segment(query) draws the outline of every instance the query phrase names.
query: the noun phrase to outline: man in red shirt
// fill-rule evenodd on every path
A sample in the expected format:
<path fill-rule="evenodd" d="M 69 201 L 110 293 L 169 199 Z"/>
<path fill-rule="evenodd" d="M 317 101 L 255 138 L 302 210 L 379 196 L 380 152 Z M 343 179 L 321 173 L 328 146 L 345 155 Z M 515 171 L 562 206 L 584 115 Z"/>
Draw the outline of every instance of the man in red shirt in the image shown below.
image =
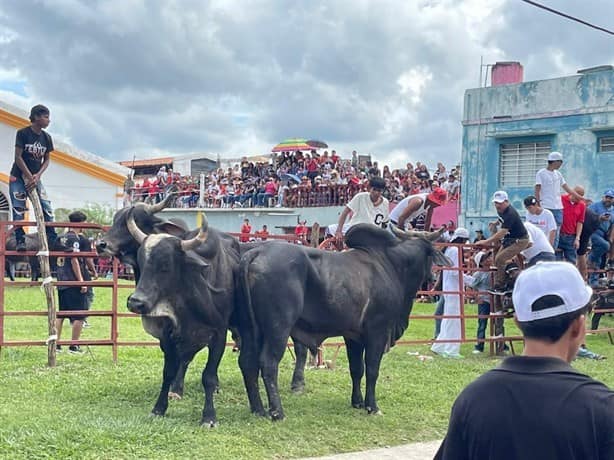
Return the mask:
<path fill-rule="evenodd" d="M 582 200 L 578 200 L 574 195 L 566 194 L 561 196 L 563 207 L 563 219 L 558 244 L 558 249 L 562 251 L 562 259 L 575 264 L 577 256 L 576 252 L 579 246 L 580 238 L 583 226 L 586 206 Z M 580 186 L 575 186 L 574 191 L 580 196 L 584 196 L 584 188 Z"/>
<path fill-rule="evenodd" d="M 248 242 L 249 240 L 249 236 L 251 233 L 252 228 L 249 222 L 249 219 L 245 218 L 247 219 L 244 219 L 244 223 L 242 224 L 240 234 L 240 239 L 239 237 L 240 242 Z"/>

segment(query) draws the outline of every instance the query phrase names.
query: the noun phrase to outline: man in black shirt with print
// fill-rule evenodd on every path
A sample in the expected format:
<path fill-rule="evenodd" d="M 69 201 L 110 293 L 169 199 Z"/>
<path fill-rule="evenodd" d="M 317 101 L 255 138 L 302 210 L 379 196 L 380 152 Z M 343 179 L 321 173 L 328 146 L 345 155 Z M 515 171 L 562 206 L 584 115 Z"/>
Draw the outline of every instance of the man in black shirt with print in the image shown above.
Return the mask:
<path fill-rule="evenodd" d="M 10 174 L 9 188 L 13 212 L 13 221 L 23 221 L 26 210 L 27 192 L 36 190 L 41 202 L 45 222 L 53 222 L 53 210 L 41 180 L 42 175 L 48 167 L 50 154 L 54 149 L 51 137 L 44 129 L 49 125 L 49 109 L 42 105 L 37 105 L 31 108 L 30 118 L 31 125 L 17 131 L 15 146 L 15 157 Z M 21 226 L 16 226 L 15 230 L 16 248 L 19 251 L 26 251 L 25 238 L 25 232 Z M 53 227 L 47 227 L 46 230 L 49 246 L 53 246 L 57 236 Z"/>
<path fill-rule="evenodd" d="M 502 460 L 511 459 L 535 460 L 552 459 L 586 459 L 599 460 L 614 459 L 614 392 L 601 383 L 574 370 L 570 365 L 585 337 L 586 320 L 592 293 L 575 266 L 566 262 L 542 262 L 523 271 L 517 278 L 513 292 L 516 320 L 525 340 L 523 355 L 506 358 L 499 367 L 487 372 L 465 388 L 453 405 L 447 434 L 435 458 L 439 460 L 490 459 Z"/>
<path fill-rule="evenodd" d="M 501 242 L 502 246 L 497 253 L 494 262 L 497 269 L 495 277 L 494 291 L 500 292 L 504 290 L 505 284 L 505 267 L 508 262 L 529 246 L 529 236 L 520 216 L 513 206 L 509 203 L 508 194 L 504 191 L 496 191 L 493 196 L 493 202 L 498 214 L 498 223 L 502 227 L 486 240 L 482 240 L 475 243 L 478 247 L 489 246 L 493 244 Z"/>

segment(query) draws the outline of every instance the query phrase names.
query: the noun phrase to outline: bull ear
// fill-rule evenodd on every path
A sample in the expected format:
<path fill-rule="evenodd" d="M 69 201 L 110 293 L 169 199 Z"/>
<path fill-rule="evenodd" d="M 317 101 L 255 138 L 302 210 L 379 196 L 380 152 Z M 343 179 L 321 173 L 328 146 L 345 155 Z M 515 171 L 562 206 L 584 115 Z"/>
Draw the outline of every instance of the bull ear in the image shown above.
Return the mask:
<path fill-rule="evenodd" d="M 188 264 L 196 266 L 202 268 L 208 267 L 211 265 L 208 263 L 201 257 L 193 251 L 190 250 L 185 252 L 186 256 L 186 261 Z"/>
<path fill-rule="evenodd" d="M 169 234 L 174 236 L 179 237 L 183 236 L 188 230 L 184 222 L 179 219 L 169 219 L 168 221 L 164 221 L 153 225 L 156 232 Z"/>

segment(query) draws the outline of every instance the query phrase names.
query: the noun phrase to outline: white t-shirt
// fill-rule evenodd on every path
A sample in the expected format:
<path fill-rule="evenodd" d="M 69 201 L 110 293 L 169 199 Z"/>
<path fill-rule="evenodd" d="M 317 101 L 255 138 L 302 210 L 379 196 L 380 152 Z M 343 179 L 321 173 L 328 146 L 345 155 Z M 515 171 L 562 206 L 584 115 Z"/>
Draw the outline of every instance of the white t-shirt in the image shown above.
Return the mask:
<path fill-rule="evenodd" d="M 543 168 L 536 173 L 536 185 L 541 185 L 540 196 L 540 204 L 542 208 L 553 209 L 563 209 L 561 197 L 561 187 L 566 184 L 566 182 L 561 173 L 557 170 L 551 171 L 545 168 Z"/>
<path fill-rule="evenodd" d="M 406 208 L 410 200 L 416 197 L 422 198 L 422 203 L 420 207 L 415 211 L 405 220 L 407 224 L 420 215 L 426 212 L 425 208 L 427 200 L 428 193 L 421 193 L 419 194 L 411 195 L 405 198 L 399 202 L 390 214 L 390 219 L 397 223 L 401 214 Z"/>
<path fill-rule="evenodd" d="M 349 223 L 350 227 L 360 223 L 367 223 L 377 225 L 378 227 L 382 227 L 389 222 L 389 202 L 386 198 L 382 197 L 379 205 L 375 206 L 374 205 L 370 198 L 370 192 L 362 192 L 355 195 L 347 205 L 347 206 L 353 213 Z"/>
<path fill-rule="evenodd" d="M 525 222 L 524 225 L 529 235 L 529 238 L 531 245 L 530 247 L 520 252 L 528 261 L 538 254 L 542 252 L 548 252 L 554 254 L 554 250 L 550 244 L 548 240 L 542 231 L 538 227 L 534 225 L 529 222 Z"/>
<path fill-rule="evenodd" d="M 532 214 L 527 211 L 526 216 L 526 221 L 531 223 L 540 229 L 544 233 L 547 238 L 549 238 L 550 232 L 557 229 L 557 225 L 552 212 L 547 209 L 542 208 L 542 212 L 539 214 Z"/>

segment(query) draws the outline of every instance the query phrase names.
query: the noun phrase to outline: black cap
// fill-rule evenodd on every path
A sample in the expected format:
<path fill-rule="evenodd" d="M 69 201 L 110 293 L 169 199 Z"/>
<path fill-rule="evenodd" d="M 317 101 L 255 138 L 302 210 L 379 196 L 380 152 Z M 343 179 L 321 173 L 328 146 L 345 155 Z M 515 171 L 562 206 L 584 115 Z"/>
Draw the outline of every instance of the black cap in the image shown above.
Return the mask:
<path fill-rule="evenodd" d="M 531 196 L 527 196 L 524 200 L 524 206 L 527 207 L 529 206 L 538 204 L 538 202 L 535 196 L 529 195 Z"/>

